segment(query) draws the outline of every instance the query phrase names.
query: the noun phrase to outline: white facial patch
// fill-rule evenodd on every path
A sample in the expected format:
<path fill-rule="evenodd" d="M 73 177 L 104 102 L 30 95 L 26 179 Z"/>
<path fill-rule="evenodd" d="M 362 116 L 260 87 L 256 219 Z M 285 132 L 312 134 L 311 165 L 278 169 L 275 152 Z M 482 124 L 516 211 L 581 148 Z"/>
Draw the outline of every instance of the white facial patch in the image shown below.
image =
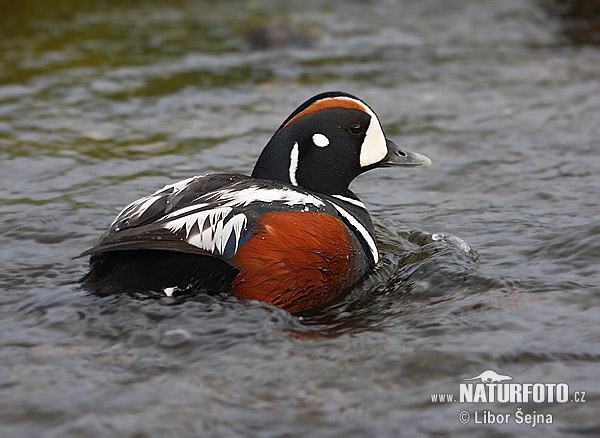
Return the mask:
<path fill-rule="evenodd" d="M 360 163 L 361 167 L 366 167 L 376 163 L 384 159 L 388 153 L 385 136 L 382 129 L 379 121 L 376 115 L 367 107 L 365 107 L 365 111 L 371 116 L 370 122 L 361 148 L 360 157 Z"/>
<path fill-rule="evenodd" d="M 319 147 L 325 147 L 329 145 L 329 139 L 324 135 L 319 133 L 315 133 L 312 138 L 314 144 Z"/>
<path fill-rule="evenodd" d="M 348 97 L 335 97 L 334 100 L 345 100 L 359 104 L 364 111 L 370 116 L 370 122 L 361 149 L 359 161 L 361 167 L 367 167 L 384 159 L 387 155 L 387 148 L 385 136 L 381 126 L 379 120 L 373 111 L 365 104 L 362 101 Z"/>
<path fill-rule="evenodd" d="M 299 150 L 298 143 L 295 143 L 292 149 L 290 156 L 289 178 L 292 185 L 296 186 L 298 185 L 296 177 L 296 173 L 298 165 Z"/>

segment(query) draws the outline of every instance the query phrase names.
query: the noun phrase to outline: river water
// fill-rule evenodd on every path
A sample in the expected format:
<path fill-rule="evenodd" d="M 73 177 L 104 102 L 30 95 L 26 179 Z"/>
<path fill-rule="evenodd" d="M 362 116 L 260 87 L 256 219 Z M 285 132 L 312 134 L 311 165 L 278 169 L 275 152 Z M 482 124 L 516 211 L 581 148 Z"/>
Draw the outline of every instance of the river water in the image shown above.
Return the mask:
<path fill-rule="evenodd" d="M 0 3 L 0 235 L 1 239 L 0 428 L 1 437 L 308 436 L 338 437 L 455 436 L 598 436 L 600 432 L 600 281 L 598 270 L 600 251 L 600 52 L 593 35 L 575 31 L 578 20 L 560 13 L 547 1 L 361 1 L 247 2 L 26 0 Z M 208 295 L 182 301 L 91 296 L 73 282 L 86 272 L 86 259 L 72 259 L 93 244 L 124 205 L 173 181 L 208 172 L 250 172 L 264 144 L 286 116 L 308 97 L 331 89 L 357 94 L 377 111 L 388 135 L 401 145 L 431 157 L 434 165 L 421 169 L 381 169 L 359 177 L 351 186 L 372 211 L 382 254 L 380 266 L 346 296 L 316 314 L 300 318 L 264 304 Z M 567 382 L 570 391 L 586 391 L 585 403 L 432 403 L 431 393 L 458 393 L 459 382 L 489 369 L 520 382 Z M 514 414 L 517 408 L 552 415 L 553 425 L 460 424 L 461 410 Z"/>

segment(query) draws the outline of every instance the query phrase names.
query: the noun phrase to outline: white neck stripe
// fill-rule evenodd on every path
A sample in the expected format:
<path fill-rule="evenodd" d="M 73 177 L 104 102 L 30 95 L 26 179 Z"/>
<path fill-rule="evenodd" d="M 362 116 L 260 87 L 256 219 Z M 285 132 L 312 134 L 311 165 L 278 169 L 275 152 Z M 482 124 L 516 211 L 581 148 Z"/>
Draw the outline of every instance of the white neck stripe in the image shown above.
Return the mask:
<path fill-rule="evenodd" d="M 379 260 L 379 256 L 376 244 L 372 237 L 369 233 L 359 221 L 353 216 L 345 210 L 334 203 L 331 203 L 340 214 L 360 233 L 367 243 L 369 247 L 373 259 L 375 264 L 377 264 Z"/>
<path fill-rule="evenodd" d="M 347 197 L 340 195 L 331 195 L 331 196 L 341 200 L 352 204 L 364 209 L 366 209 L 366 206 L 361 201 L 357 200 Z"/>
<path fill-rule="evenodd" d="M 296 186 L 298 185 L 296 177 L 296 173 L 298 165 L 299 149 L 298 143 L 296 142 L 293 147 L 291 151 L 290 160 L 289 175 L 290 181 L 292 185 Z"/>

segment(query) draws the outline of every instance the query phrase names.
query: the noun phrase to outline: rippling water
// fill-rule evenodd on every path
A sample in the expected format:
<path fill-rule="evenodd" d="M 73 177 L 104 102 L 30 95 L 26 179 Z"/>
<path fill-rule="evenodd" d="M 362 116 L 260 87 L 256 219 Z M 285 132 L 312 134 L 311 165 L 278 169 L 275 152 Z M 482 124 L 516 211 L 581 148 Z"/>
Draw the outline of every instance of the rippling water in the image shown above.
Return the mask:
<path fill-rule="evenodd" d="M 570 39 L 563 20 L 543 1 L 359 1 L 333 5 L 326 1 L 272 2 L 105 1 L 98 4 L 71 0 L 0 2 L 1 272 L 0 435 L 4 437 L 175 436 L 530 436 L 600 435 L 599 335 L 600 170 L 600 52 L 593 39 Z M 336 88 L 361 96 L 377 111 L 390 138 L 430 157 L 434 164 L 426 169 L 373 171 L 352 184 L 373 214 L 383 258 L 378 268 L 343 299 L 314 315 L 297 318 L 271 306 L 224 297 L 148 300 L 125 297 L 97 298 L 80 291 L 72 282 L 86 272 L 86 260 L 72 259 L 96 240 L 123 205 L 174 180 L 215 171 L 249 172 L 271 133 L 298 104 L 315 93 Z M 464 408 L 514 412 L 515 405 L 432 404 L 430 392 L 456 392 L 459 381 L 490 368 L 519 382 L 567 382 L 572 390 L 587 390 L 586 403 L 525 405 L 523 409 L 554 414 L 554 425 L 460 425 L 457 414 Z"/>

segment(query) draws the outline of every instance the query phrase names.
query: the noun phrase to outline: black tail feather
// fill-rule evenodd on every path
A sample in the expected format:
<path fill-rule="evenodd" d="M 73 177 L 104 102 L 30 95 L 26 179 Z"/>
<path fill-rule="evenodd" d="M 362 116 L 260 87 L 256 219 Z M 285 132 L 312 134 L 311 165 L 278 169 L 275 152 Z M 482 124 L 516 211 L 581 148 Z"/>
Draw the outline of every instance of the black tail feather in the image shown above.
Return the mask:
<path fill-rule="evenodd" d="M 94 255 L 90 259 L 90 272 L 81 279 L 82 286 L 86 289 L 104 295 L 120 293 L 155 292 L 161 292 L 166 288 L 177 288 L 178 290 L 201 289 L 216 293 L 229 292 L 233 280 L 239 271 L 224 260 L 206 255 L 191 254 L 156 250 L 126 250 L 122 251 L 111 251 Z"/>

